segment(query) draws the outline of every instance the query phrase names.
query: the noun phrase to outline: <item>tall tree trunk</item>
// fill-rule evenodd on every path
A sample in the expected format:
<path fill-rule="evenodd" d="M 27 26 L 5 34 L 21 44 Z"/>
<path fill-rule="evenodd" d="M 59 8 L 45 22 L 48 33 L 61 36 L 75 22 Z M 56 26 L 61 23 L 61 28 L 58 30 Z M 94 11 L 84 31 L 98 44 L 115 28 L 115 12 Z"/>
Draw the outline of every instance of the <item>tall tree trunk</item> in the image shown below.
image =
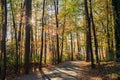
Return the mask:
<path fill-rule="evenodd" d="M 54 0 L 55 15 L 56 21 L 56 27 L 58 31 L 59 24 L 58 15 L 58 6 L 59 0 L 55 0 L 57 1 Z M 60 55 L 59 50 L 59 35 L 57 31 L 56 38 L 57 42 L 56 44 L 57 50 L 57 60 L 58 58 L 57 62 L 59 65 L 60 60 L 60 56 L 59 53 Z"/>
<path fill-rule="evenodd" d="M 52 41 L 52 46 L 51 44 L 52 48 L 52 64 L 55 64 L 56 61 L 54 60 L 56 60 L 55 53 L 56 55 L 55 51 L 56 53 L 55 48 L 55 43 L 53 39 Z"/>
<path fill-rule="evenodd" d="M 12 1 L 10 0 L 10 5 L 11 3 L 10 7 L 11 6 L 12 15 L 13 27 L 15 36 L 13 37 L 15 37 L 15 41 L 16 51 L 16 70 L 15 70 L 17 74 L 18 72 L 18 43 L 17 34 L 17 30 L 15 20 L 13 8 Z"/>
<path fill-rule="evenodd" d="M 21 2 L 21 7 L 20 20 L 19 26 L 18 37 L 18 57 L 19 55 L 18 62 L 18 66 L 19 64 L 18 69 L 19 74 L 20 73 L 20 69 L 19 65 L 20 67 L 20 63 L 21 59 L 20 61 L 21 54 L 20 56 L 21 52 L 21 46 L 20 48 L 21 43 L 20 45 L 21 39 L 21 35 L 22 31 L 21 33 L 22 26 L 23 16 L 23 10 L 25 5 L 25 1 L 23 4 Z"/>
<path fill-rule="evenodd" d="M 5 80 L 6 74 L 6 43 L 7 29 L 7 1 L 5 0 L 1 0 L 3 13 L 3 22 L 4 20 L 2 27 L 2 35 L 1 48 L 1 52 L 3 55 L 3 59 L 2 72 L 2 78 L 0 79 Z"/>
<path fill-rule="evenodd" d="M 46 65 L 46 60 L 47 48 L 47 36 L 45 31 L 45 43 L 44 54 L 44 62 Z"/>
<path fill-rule="evenodd" d="M 78 52 L 79 54 L 81 50 L 79 40 L 80 42 L 80 37 L 78 36 L 80 36 L 78 32 L 76 33 L 77 37 L 77 44 Z"/>
<path fill-rule="evenodd" d="M 74 52 L 73 47 L 73 39 L 72 32 L 70 33 L 71 41 L 71 59 L 73 62 L 73 50 Z"/>
<path fill-rule="evenodd" d="M 2 62 L 2 55 L 3 55 L 1 51 L 2 49 L 2 26 L 4 25 L 0 24 L 0 59 Z M 1 19 L 1 23 L 3 23 L 3 17 L 4 17 L 2 13 Z M 3 5 L 0 5 L 1 9 L 2 12 L 3 10 Z M 2 65 L 0 65 L 0 76 L 2 72 L 1 73 L 1 69 Z"/>
<path fill-rule="evenodd" d="M 110 47 L 111 45 L 111 55 L 110 56 L 113 61 L 115 58 L 115 51 L 114 53 L 115 49 L 115 44 L 114 31 L 114 20 L 113 11 L 112 7 L 113 9 L 112 4 L 112 0 L 109 1 L 110 8 L 109 15 L 110 13 L 109 18 L 110 16 L 110 23 L 111 21 L 110 25 L 110 29 L 111 39 L 110 43 L 111 41 Z"/>
<path fill-rule="evenodd" d="M 114 19 L 115 17 L 114 23 L 115 35 L 115 39 L 116 43 L 115 41 L 116 45 L 116 61 L 120 61 L 120 0 L 112 0 L 112 3 L 114 11 Z"/>
<path fill-rule="evenodd" d="M 40 61 L 39 70 L 42 70 L 42 62 L 43 50 L 43 41 L 44 43 L 43 39 L 44 29 L 44 18 L 45 6 L 45 0 L 43 0 L 43 6 L 42 19 L 42 27 L 41 40 L 41 46 L 40 57 Z"/>
<path fill-rule="evenodd" d="M 110 59 L 110 53 L 111 53 L 110 49 L 111 51 L 110 44 L 110 37 L 109 26 L 110 28 L 109 23 L 109 9 L 108 11 L 109 7 L 108 0 L 106 0 L 106 13 L 107 17 L 106 15 L 107 19 L 107 27 L 106 25 L 107 29 L 106 27 L 107 40 L 107 44 L 108 50 L 107 55 Z"/>
<path fill-rule="evenodd" d="M 94 64 L 94 60 L 92 48 L 92 44 L 91 37 L 91 33 L 90 20 L 88 9 L 88 7 L 87 0 L 84 0 L 85 12 L 86 18 L 86 22 L 88 30 L 88 37 L 87 35 L 88 39 L 88 46 L 90 51 L 91 57 L 91 67 L 94 68 L 95 67 Z M 88 53 L 87 52 L 87 54 L 88 54 Z"/>
<path fill-rule="evenodd" d="M 64 20 L 62 32 L 62 42 L 61 53 L 60 58 L 60 62 L 62 62 L 63 51 L 64 47 L 64 35 L 66 23 L 66 14 L 64 17 Z M 65 3 L 65 12 L 66 10 L 66 0 L 65 0 L 64 5 Z"/>
<path fill-rule="evenodd" d="M 34 11 L 36 11 L 35 14 L 35 49 L 34 58 L 34 62 L 36 62 L 35 57 L 36 59 L 35 55 L 36 57 L 38 53 L 38 34 L 37 25 L 38 27 L 37 22 L 37 12 L 36 14 L 37 10 Z"/>
<path fill-rule="evenodd" d="M 64 18 L 64 22 L 62 34 L 62 38 L 61 49 L 60 62 L 62 62 L 63 51 L 64 47 L 64 37 L 65 25 L 65 20 Z"/>
<path fill-rule="evenodd" d="M 86 61 L 89 62 L 90 62 L 91 57 L 90 59 L 91 54 L 90 56 L 89 42 L 88 35 L 89 37 L 88 29 L 86 32 Z"/>
<path fill-rule="evenodd" d="M 92 4 L 91 0 L 89 0 L 90 4 L 90 15 L 92 27 L 94 39 L 95 50 L 96 58 L 96 62 L 99 63 L 98 50 L 98 43 L 96 33 L 94 21 L 93 17 L 92 8 Z"/>
<path fill-rule="evenodd" d="M 32 0 L 25 0 L 25 6 L 26 12 L 25 10 L 26 15 L 25 13 L 26 17 L 26 27 L 25 31 L 26 29 L 25 42 L 25 65 L 24 63 L 25 69 L 25 74 L 29 74 L 29 67 L 30 67 L 29 63 L 29 59 L 30 55 L 29 56 L 30 52 L 30 36 L 31 26 L 31 22 L 30 22 L 32 14 Z"/>
<path fill-rule="evenodd" d="M 30 66 L 31 68 L 30 68 L 32 72 L 32 67 L 33 65 L 32 64 L 33 57 L 32 59 L 33 55 L 34 51 L 35 53 L 34 46 L 35 48 L 34 44 L 34 40 L 33 35 L 34 37 L 33 32 L 33 28 L 31 26 L 31 32 L 30 30 L 31 35 L 30 33 L 31 40 L 30 40 L 31 42 L 30 46 L 31 44 L 30 56 L 30 63 L 32 66 Z"/>

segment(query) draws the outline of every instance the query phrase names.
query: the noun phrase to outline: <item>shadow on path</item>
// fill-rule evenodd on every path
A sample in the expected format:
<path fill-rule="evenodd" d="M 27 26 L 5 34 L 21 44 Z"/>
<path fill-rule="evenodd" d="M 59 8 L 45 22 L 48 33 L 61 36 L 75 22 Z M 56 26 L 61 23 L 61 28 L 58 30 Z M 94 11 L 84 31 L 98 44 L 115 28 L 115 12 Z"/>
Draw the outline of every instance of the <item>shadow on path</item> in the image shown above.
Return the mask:
<path fill-rule="evenodd" d="M 40 72 L 42 76 L 42 80 L 52 80 L 42 71 L 40 71 Z"/>
<path fill-rule="evenodd" d="M 48 67 L 48 71 L 44 71 L 44 73 L 42 70 L 41 74 L 43 75 L 43 79 L 46 80 L 80 80 L 78 77 L 79 67 L 78 63 L 76 64 L 73 62 L 66 62 L 68 63 L 63 63 L 57 66 L 53 66 L 49 68 Z"/>

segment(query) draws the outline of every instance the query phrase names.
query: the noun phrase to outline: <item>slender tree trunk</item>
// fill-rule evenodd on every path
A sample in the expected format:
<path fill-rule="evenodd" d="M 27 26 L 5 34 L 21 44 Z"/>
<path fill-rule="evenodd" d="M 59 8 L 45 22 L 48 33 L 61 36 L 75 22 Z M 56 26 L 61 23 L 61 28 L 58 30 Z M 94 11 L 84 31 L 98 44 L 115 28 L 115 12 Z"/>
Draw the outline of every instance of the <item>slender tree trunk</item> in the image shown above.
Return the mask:
<path fill-rule="evenodd" d="M 0 27 L 0 59 L 2 62 L 2 54 L 3 56 L 2 51 L 2 29 L 3 25 L 1 24 Z M 2 23 L 3 23 L 3 17 L 4 19 L 3 13 L 1 19 L 2 17 L 1 22 Z M 0 5 L 1 9 L 2 12 L 3 10 L 3 5 Z M 0 76 L 2 72 L 1 73 L 1 69 L 2 65 L 0 65 Z M 2 2 L 1 1 L 1 3 L 2 3 Z"/>
<path fill-rule="evenodd" d="M 106 25 L 107 29 L 106 27 L 107 40 L 107 44 L 108 50 L 107 55 L 110 59 L 110 51 L 111 53 L 110 49 L 111 51 L 110 44 L 110 38 L 109 25 L 109 12 L 108 7 L 109 9 L 108 0 L 106 0 L 106 11 L 107 9 L 106 13 L 107 17 L 106 15 L 107 19 L 107 27 Z"/>
<path fill-rule="evenodd" d="M 17 34 L 17 30 L 15 20 L 13 8 L 12 1 L 10 0 L 10 5 L 11 3 L 10 7 L 11 5 L 12 16 L 13 24 L 13 28 L 15 33 L 13 34 L 15 34 L 14 38 L 15 36 L 15 40 L 16 52 L 16 70 L 15 70 L 17 74 L 18 72 L 18 43 Z"/>
<path fill-rule="evenodd" d="M 80 42 L 79 36 L 80 36 L 78 32 L 76 33 L 77 37 L 77 43 L 78 53 L 80 53 L 81 49 L 80 50 L 80 45 L 79 40 Z"/>
<path fill-rule="evenodd" d="M 47 48 L 47 39 L 46 38 L 47 36 L 45 31 L 45 45 L 44 52 L 45 50 L 44 55 L 44 62 L 46 65 L 46 60 Z"/>
<path fill-rule="evenodd" d="M 26 32 L 26 33 L 25 37 L 26 35 L 25 40 L 25 65 L 24 63 L 25 69 L 25 74 L 29 74 L 29 70 L 30 64 L 29 66 L 30 60 L 29 62 L 30 54 L 29 56 L 30 52 L 30 34 L 31 28 L 31 24 L 30 23 L 32 22 L 30 22 L 32 14 L 32 0 L 25 0 L 25 5 L 26 13 L 25 11 L 26 15 L 25 13 L 26 17 L 26 30 L 25 28 Z"/>
<path fill-rule="evenodd" d="M 21 9 L 24 9 L 25 3 L 24 1 L 23 5 L 21 2 L 21 7 L 20 20 L 19 26 L 18 37 L 18 57 L 19 55 L 18 60 L 18 66 L 19 64 L 18 69 L 19 74 L 20 72 L 20 63 L 21 59 L 20 61 L 21 57 L 20 56 L 21 52 L 21 48 L 20 45 L 21 47 L 20 41 L 21 43 L 21 35 L 22 31 L 21 33 L 22 26 L 23 16 L 23 10 Z"/>
<path fill-rule="evenodd" d="M 56 61 L 55 52 L 56 52 L 55 49 L 55 44 L 53 39 L 52 42 L 52 64 L 55 64 L 56 63 L 55 59 Z"/>
<path fill-rule="evenodd" d="M 1 52 L 3 55 L 3 59 L 2 72 L 2 78 L 0 79 L 5 80 L 6 74 L 6 43 L 7 29 L 7 4 L 6 0 L 1 0 L 2 5 L 3 15 L 4 16 L 3 21 L 4 21 L 2 27 L 2 35 L 1 48 Z"/>
<path fill-rule="evenodd" d="M 30 33 L 31 40 L 31 44 L 29 45 L 31 45 L 30 56 L 30 63 L 32 66 L 30 66 L 31 68 L 29 69 L 33 69 L 32 68 L 33 65 L 32 64 L 33 59 L 32 61 L 33 57 L 32 59 L 33 55 L 34 51 L 35 53 L 34 46 L 35 48 L 34 44 L 34 40 L 33 35 L 34 37 L 33 32 L 33 28 L 31 26 L 31 32 L 30 30 L 31 35 Z"/>
<path fill-rule="evenodd" d="M 88 29 L 86 32 L 86 61 L 89 62 L 90 62 L 91 57 L 90 59 L 91 54 L 90 56 L 89 42 L 88 35 L 89 37 Z"/>
<path fill-rule="evenodd" d="M 92 4 L 91 0 L 89 0 L 90 4 L 90 15 L 92 26 L 93 33 L 94 39 L 95 50 L 96 58 L 96 62 L 99 63 L 98 50 L 98 43 L 96 33 L 94 21 L 93 17 L 92 8 Z"/>
<path fill-rule="evenodd" d="M 120 61 L 120 0 L 112 0 L 112 3 L 114 11 L 114 18 L 115 18 L 114 22 L 115 36 L 116 50 L 116 61 Z"/>
<path fill-rule="evenodd" d="M 72 32 L 70 33 L 71 41 L 71 59 L 73 62 L 73 39 Z"/>
<path fill-rule="evenodd" d="M 62 32 L 62 42 L 61 53 L 60 58 L 60 62 L 62 62 L 63 51 L 64 47 L 64 35 L 66 23 L 66 14 L 64 17 L 64 20 Z M 65 3 L 65 12 L 66 10 L 66 0 L 65 0 L 64 5 Z"/>
<path fill-rule="evenodd" d="M 65 26 L 66 22 L 65 24 L 66 20 L 64 17 L 64 22 L 62 35 L 62 42 L 61 53 L 60 58 L 60 62 L 62 62 L 63 51 L 64 47 L 64 38 Z"/>
<path fill-rule="evenodd" d="M 107 21 L 109 24 L 107 28 L 107 33 L 108 35 L 107 36 L 110 41 L 109 42 L 108 40 L 109 44 L 108 48 L 110 49 L 109 52 L 108 57 L 109 55 L 109 60 L 114 60 L 115 59 L 114 50 L 114 28 L 113 23 L 114 25 L 113 20 L 114 20 L 113 17 L 113 12 L 111 2 L 111 0 L 106 0 L 107 8 L 107 17 L 108 15 Z"/>
<path fill-rule="evenodd" d="M 44 43 L 43 39 L 44 29 L 44 18 L 45 6 L 45 0 L 43 0 L 43 6 L 42 19 L 42 27 L 41 40 L 41 46 L 40 59 L 40 63 L 39 70 L 42 70 L 42 62 L 43 50 L 43 41 Z"/>
<path fill-rule="evenodd" d="M 57 1 L 54 0 L 55 15 L 56 21 L 56 27 L 58 31 L 59 24 L 58 15 L 58 6 L 59 0 L 55 0 Z M 57 42 L 56 44 L 57 50 L 57 60 L 58 58 L 57 62 L 59 65 L 60 61 L 60 57 L 59 53 L 60 55 L 59 50 L 59 35 L 57 31 L 56 38 Z"/>
<path fill-rule="evenodd" d="M 87 0 L 84 0 L 85 12 L 86 18 L 86 22 L 88 30 L 88 38 L 89 42 L 88 40 L 89 43 L 88 43 L 91 56 L 91 67 L 94 68 L 95 67 L 94 64 L 94 60 L 92 48 L 92 44 L 91 37 L 91 33 L 90 20 L 88 9 L 88 7 Z"/>
<path fill-rule="evenodd" d="M 62 40 L 61 53 L 60 58 L 60 62 L 62 62 L 63 51 L 64 47 L 64 34 L 65 24 L 65 20 L 64 23 L 62 35 Z"/>
<path fill-rule="evenodd" d="M 36 11 L 35 14 L 35 49 L 34 58 L 34 62 L 36 62 L 35 58 L 36 58 L 38 51 L 38 34 L 37 25 L 38 27 L 37 22 L 37 12 L 36 14 L 37 10 L 34 11 Z"/>

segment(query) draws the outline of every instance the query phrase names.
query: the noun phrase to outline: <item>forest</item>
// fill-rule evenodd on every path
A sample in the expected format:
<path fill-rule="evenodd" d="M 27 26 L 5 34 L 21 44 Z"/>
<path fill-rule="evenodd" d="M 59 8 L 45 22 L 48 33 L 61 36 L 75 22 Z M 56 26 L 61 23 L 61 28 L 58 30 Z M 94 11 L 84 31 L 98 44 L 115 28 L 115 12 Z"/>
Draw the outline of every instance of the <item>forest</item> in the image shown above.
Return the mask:
<path fill-rule="evenodd" d="M 0 0 L 0 80 L 120 80 L 120 0 Z"/>

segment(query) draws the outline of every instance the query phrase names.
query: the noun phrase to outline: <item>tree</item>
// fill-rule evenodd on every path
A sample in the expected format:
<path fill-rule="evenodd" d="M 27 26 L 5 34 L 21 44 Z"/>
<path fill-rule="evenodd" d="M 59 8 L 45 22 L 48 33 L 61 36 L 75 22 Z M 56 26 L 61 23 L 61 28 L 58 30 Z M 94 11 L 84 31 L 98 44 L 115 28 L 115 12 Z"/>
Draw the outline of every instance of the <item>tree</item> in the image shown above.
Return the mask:
<path fill-rule="evenodd" d="M 73 52 L 74 54 L 73 49 L 73 36 L 71 31 L 70 35 L 71 41 L 71 46 L 70 44 L 71 48 L 71 59 L 73 62 Z"/>
<path fill-rule="evenodd" d="M 90 54 L 91 58 L 91 67 L 94 68 L 95 67 L 94 64 L 94 60 L 92 48 L 91 35 L 91 29 L 90 24 L 91 26 L 89 13 L 88 11 L 88 7 L 87 0 L 84 0 L 85 11 L 86 21 L 87 30 L 88 32 L 87 36 L 88 44 L 87 42 L 88 46 L 88 51 L 89 49 L 90 53 L 86 53 L 86 54 Z"/>
<path fill-rule="evenodd" d="M 43 0 L 43 6 L 42 19 L 42 26 L 41 39 L 41 46 L 40 59 L 40 64 L 39 68 L 41 71 L 42 67 L 42 62 L 43 50 L 43 43 L 44 41 L 43 40 L 44 36 L 43 38 L 44 34 L 44 17 L 45 5 L 45 0 Z"/>
<path fill-rule="evenodd" d="M 90 4 L 90 14 L 91 24 L 93 25 L 91 25 L 93 32 L 94 40 L 95 50 L 96 58 L 96 62 L 99 63 L 98 50 L 98 43 L 96 34 L 95 25 L 93 17 L 92 4 L 91 0 L 89 0 Z"/>
<path fill-rule="evenodd" d="M 6 74 L 6 43 L 7 29 L 7 1 L 5 0 L 1 0 L 2 6 L 3 16 L 3 20 L 2 31 L 2 35 L 1 48 L 1 54 L 3 54 L 3 60 L 2 73 L 2 78 L 0 79 L 5 80 Z"/>
<path fill-rule="evenodd" d="M 62 32 L 62 36 L 61 49 L 61 53 L 60 58 L 60 62 L 62 62 L 63 51 L 64 47 L 64 40 L 65 36 L 64 38 L 65 31 L 66 21 L 66 15 L 65 13 L 63 24 Z M 65 10 L 66 12 L 66 0 L 64 0 Z"/>
<path fill-rule="evenodd" d="M 106 15 L 107 21 L 106 28 L 107 26 L 106 30 L 107 36 L 107 41 L 108 51 L 108 55 L 106 55 L 110 58 L 111 51 L 110 40 L 110 27 L 109 23 L 110 25 L 109 18 L 109 3 L 108 5 L 109 1 L 107 0 L 106 1 L 106 13 L 107 17 Z"/>
<path fill-rule="evenodd" d="M 80 45 L 80 36 L 78 32 L 76 33 L 77 39 L 77 44 L 78 52 L 79 54 L 81 50 Z"/>
<path fill-rule="evenodd" d="M 26 30 L 25 39 L 26 37 L 25 42 L 25 65 L 24 63 L 25 69 L 25 74 L 28 74 L 29 72 L 29 67 L 30 67 L 29 63 L 29 59 L 30 55 L 29 56 L 30 52 L 30 38 L 31 24 L 31 19 L 32 11 L 31 13 L 32 9 L 32 0 L 25 0 L 25 7 L 26 11 L 25 9 L 26 21 L 26 25 L 25 32 Z"/>
<path fill-rule="evenodd" d="M 112 0 L 112 2 L 114 13 L 114 18 L 115 18 L 114 22 L 115 36 L 116 50 L 116 60 L 119 61 L 120 61 L 120 0 Z"/>
<path fill-rule="evenodd" d="M 21 60 L 21 54 L 20 56 L 21 52 L 21 46 L 20 48 L 21 43 L 20 45 L 21 40 L 21 36 L 22 30 L 21 32 L 23 23 L 22 20 L 23 22 L 23 15 L 24 11 L 23 10 L 25 6 L 25 2 L 24 0 L 23 5 L 21 2 L 21 7 L 20 20 L 19 27 L 18 36 L 17 40 L 18 38 L 18 58 L 19 56 L 18 61 L 18 66 L 19 64 L 18 69 L 19 74 L 20 72 L 20 68 L 19 68 Z"/>
<path fill-rule="evenodd" d="M 10 5 L 11 3 L 10 7 L 11 6 L 12 15 L 13 27 L 15 36 L 15 40 L 16 50 L 16 74 L 18 71 L 18 44 L 17 31 L 15 19 L 14 15 L 15 17 L 13 9 L 12 1 L 10 0 Z"/>
<path fill-rule="evenodd" d="M 45 31 L 45 40 L 44 44 L 45 42 L 44 47 L 45 45 L 44 52 L 44 59 L 45 57 L 44 62 L 46 65 L 46 61 L 47 55 L 46 57 L 47 51 L 47 33 Z"/>
<path fill-rule="evenodd" d="M 59 26 L 58 11 L 58 8 L 59 0 L 55 0 L 57 1 L 54 0 L 54 3 L 55 13 L 56 25 L 57 31 Z M 57 58 L 58 60 L 57 61 L 58 65 L 60 61 L 60 57 L 59 44 L 59 36 L 58 31 L 56 35 L 56 39 L 57 43 L 56 41 L 57 53 Z"/>

